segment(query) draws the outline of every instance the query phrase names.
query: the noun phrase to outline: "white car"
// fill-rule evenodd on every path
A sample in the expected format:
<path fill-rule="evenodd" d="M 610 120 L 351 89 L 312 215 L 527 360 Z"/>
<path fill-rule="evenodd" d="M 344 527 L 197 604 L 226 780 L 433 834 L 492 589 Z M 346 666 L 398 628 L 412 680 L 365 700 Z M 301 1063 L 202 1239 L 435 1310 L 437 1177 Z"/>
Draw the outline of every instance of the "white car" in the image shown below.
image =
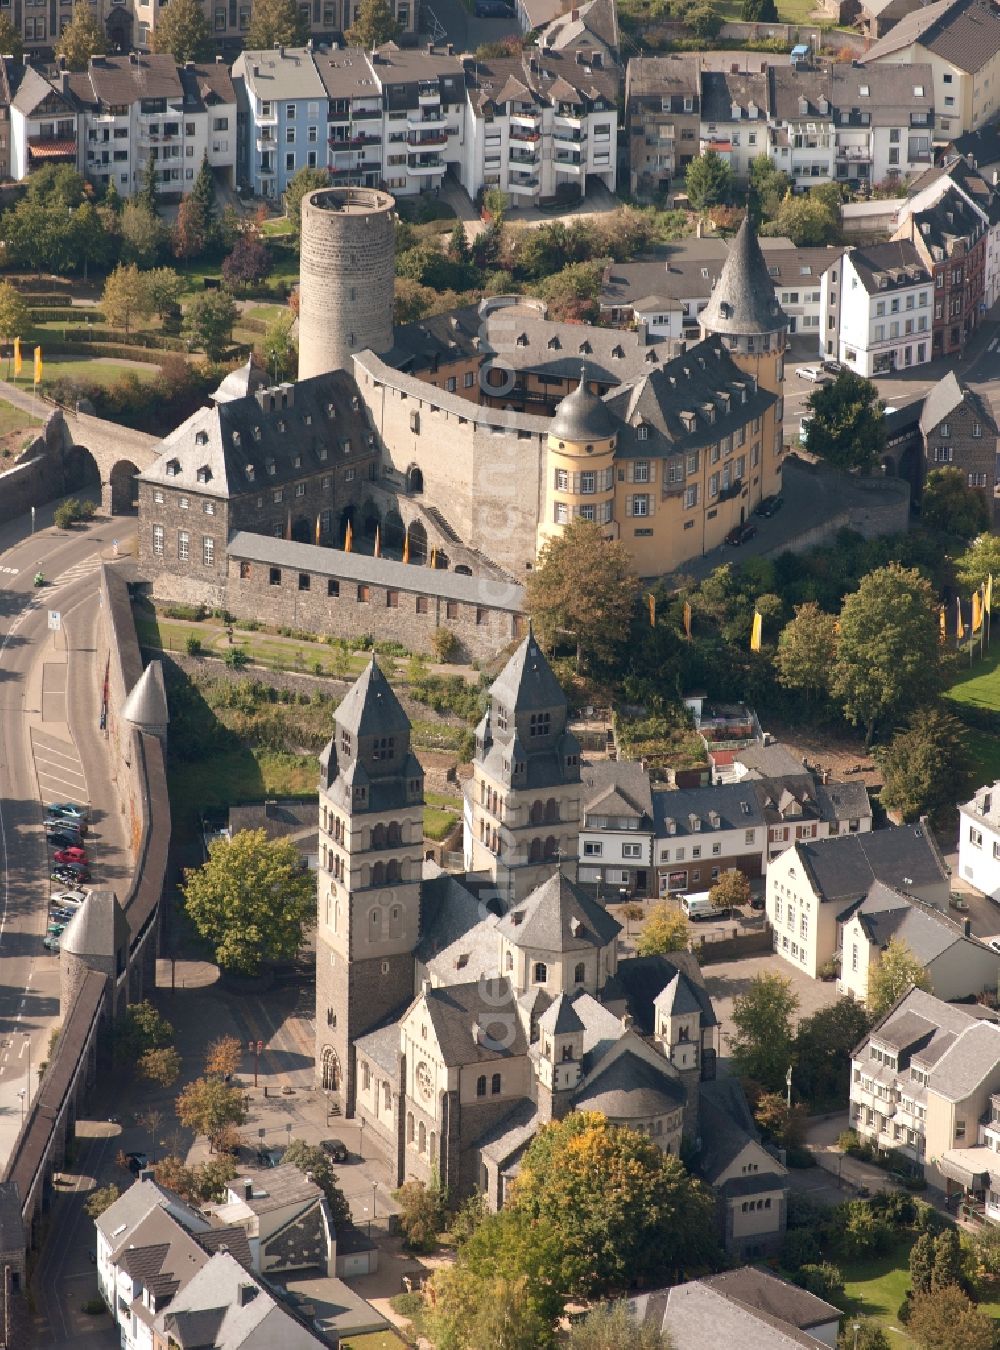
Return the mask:
<path fill-rule="evenodd" d="M 824 372 L 820 366 L 803 366 L 796 368 L 795 372 L 798 377 L 811 382 L 820 383 L 828 381 L 831 378 Z"/>
<path fill-rule="evenodd" d="M 53 893 L 50 897 L 50 904 L 57 907 L 80 908 L 90 892 L 82 889 L 72 888 L 62 891 Z"/>

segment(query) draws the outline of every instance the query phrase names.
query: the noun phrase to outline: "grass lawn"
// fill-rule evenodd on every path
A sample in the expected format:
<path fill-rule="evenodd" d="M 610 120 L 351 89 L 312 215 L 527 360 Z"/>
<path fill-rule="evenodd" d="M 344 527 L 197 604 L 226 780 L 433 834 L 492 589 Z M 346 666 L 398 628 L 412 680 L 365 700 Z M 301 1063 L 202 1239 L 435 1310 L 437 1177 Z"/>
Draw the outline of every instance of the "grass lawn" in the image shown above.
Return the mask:
<path fill-rule="evenodd" d="M 114 383 L 127 371 L 133 371 L 141 380 L 153 380 L 158 372 L 158 364 L 134 363 L 105 358 L 68 357 L 64 356 L 52 358 L 45 356 L 43 346 L 43 387 L 55 380 L 70 379 L 108 385 Z M 11 379 L 12 383 L 30 392 L 32 388 L 32 354 L 25 353 L 22 374 Z"/>
<path fill-rule="evenodd" d="M 311 797 L 315 795 L 319 764 L 314 756 L 241 747 L 198 761 L 172 763 L 167 774 L 174 821 L 192 823 L 199 811 L 225 809 L 234 804 L 261 800 L 267 797 Z"/>
<path fill-rule="evenodd" d="M 958 659 L 960 673 L 945 696 L 957 705 L 956 710 L 960 716 L 963 707 L 1000 712 L 1000 635 L 997 646 L 987 648 L 984 657 L 975 656 L 970 667 L 967 654 L 960 654 Z M 995 781 L 1000 775 L 1000 738 L 983 729 L 969 727 L 968 748 L 976 769 L 977 781 Z"/>
<path fill-rule="evenodd" d="M 395 1331 L 388 1330 L 369 1333 L 358 1336 L 352 1336 L 341 1342 L 341 1350 L 407 1350 L 408 1343 L 401 1339 Z"/>
<path fill-rule="evenodd" d="M 912 1239 L 906 1239 L 884 1255 L 864 1261 L 842 1263 L 849 1316 L 862 1316 L 874 1319 L 895 1332 L 891 1337 L 893 1345 L 908 1346 L 913 1344 L 898 1321 L 897 1311 L 910 1285 L 908 1260 Z"/>
<path fill-rule="evenodd" d="M 294 234 L 294 224 L 286 217 L 282 217 L 264 222 L 261 228 L 261 232 L 265 237 L 280 236 L 290 236 Z"/>
<path fill-rule="evenodd" d="M 287 306 L 276 304 L 262 304 L 246 311 L 246 317 L 255 320 L 270 323 L 279 317 L 288 312 Z"/>
<path fill-rule="evenodd" d="M 807 24 L 815 21 L 812 17 L 816 12 L 815 0 L 777 0 L 778 18 L 781 23 L 794 24 Z M 715 7 L 725 22 L 743 22 L 742 0 L 722 0 Z"/>
<path fill-rule="evenodd" d="M 40 419 L 4 401 L 0 401 L 0 436 L 26 428 L 42 424 Z"/>
<path fill-rule="evenodd" d="M 460 817 L 458 812 L 447 810 L 432 806 L 426 806 L 424 812 L 424 835 L 437 843 L 443 841 L 457 823 Z"/>

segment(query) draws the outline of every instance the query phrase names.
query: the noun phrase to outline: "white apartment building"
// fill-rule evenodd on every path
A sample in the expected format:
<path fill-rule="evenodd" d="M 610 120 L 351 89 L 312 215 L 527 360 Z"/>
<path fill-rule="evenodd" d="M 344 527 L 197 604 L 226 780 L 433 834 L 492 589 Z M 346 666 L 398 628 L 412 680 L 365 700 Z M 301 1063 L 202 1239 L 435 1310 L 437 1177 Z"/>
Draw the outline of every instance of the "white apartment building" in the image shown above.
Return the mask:
<path fill-rule="evenodd" d="M 69 77 L 64 71 L 54 84 L 31 66 L 18 66 L 5 62 L 11 94 L 10 115 L 10 171 L 12 179 L 23 180 L 32 169 L 50 163 L 66 163 L 77 166 L 79 129 L 77 106 L 68 84 Z"/>
<path fill-rule="evenodd" d="M 960 807 L 959 858 L 959 871 L 962 878 L 970 883 L 978 890 L 996 900 L 1000 900 L 1000 779 L 993 784 L 980 788 L 971 800 Z"/>
<path fill-rule="evenodd" d="M 837 359 L 864 377 L 879 376 L 925 363 L 932 358 L 933 281 L 915 246 L 906 239 L 846 250 L 842 258 L 823 274 L 821 289 L 822 296 L 824 356 Z"/>

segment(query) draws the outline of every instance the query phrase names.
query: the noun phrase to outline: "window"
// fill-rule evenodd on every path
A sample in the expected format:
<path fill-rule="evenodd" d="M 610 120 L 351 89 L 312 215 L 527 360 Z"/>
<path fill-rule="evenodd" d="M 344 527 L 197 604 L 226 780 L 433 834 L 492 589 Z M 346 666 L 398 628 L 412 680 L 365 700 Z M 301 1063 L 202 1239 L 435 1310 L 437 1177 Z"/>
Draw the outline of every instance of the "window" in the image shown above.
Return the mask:
<path fill-rule="evenodd" d="M 547 983 L 547 965 L 543 962 L 536 962 L 534 966 L 533 978 L 535 983 L 542 984 Z"/>
<path fill-rule="evenodd" d="M 327 594 L 328 598 L 338 598 L 340 593 L 339 580 L 328 579 L 327 584 Z"/>
<path fill-rule="evenodd" d="M 602 856 L 603 850 L 603 844 L 595 841 L 585 841 L 583 847 L 584 857 L 598 857 Z"/>
<path fill-rule="evenodd" d="M 360 583 L 357 587 L 357 603 L 369 603 L 370 595 L 370 591 L 368 586 Z"/>
<path fill-rule="evenodd" d="M 446 618 L 450 620 L 456 620 L 458 617 L 458 602 L 456 601 L 450 600 L 446 602 Z"/>
<path fill-rule="evenodd" d="M 214 538 L 210 536 L 203 536 L 203 565 L 208 566 L 214 566 L 215 544 Z"/>
<path fill-rule="evenodd" d="M 485 1075 L 481 1075 L 477 1078 L 476 1089 L 476 1093 L 477 1097 L 486 1097 L 486 1091 L 487 1081 Z"/>
<path fill-rule="evenodd" d="M 640 859 L 642 855 L 642 848 L 641 844 L 626 843 L 622 845 L 622 857 L 630 859 Z"/>
<path fill-rule="evenodd" d="M 274 586 L 280 586 L 282 581 L 282 573 L 280 568 L 271 566 L 269 570 L 269 585 Z"/>
<path fill-rule="evenodd" d="M 974 827 L 970 826 L 969 831 L 969 841 L 972 846 L 978 848 L 982 848 L 982 832 Z"/>
<path fill-rule="evenodd" d="M 177 542 L 178 561 L 185 561 L 189 561 L 190 539 L 188 531 L 178 531 Z"/>
<path fill-rule="evenodd" d="M 429 601 L 427 596 L 417 596 L 415 604 L 415 612 L 418 614 L 427 614 L 429 611 Z"/>
<path fill-rule="evenodd" d="M 164 553 L 164 527 L 161 525 L 154 525 L 152 532 L 152 547 L 153 555 L 157 557 L 162 557 Z"/>
<path fill-rule="evenodd" d="M 491 1077 L 491 1095 L 499 1095 L 501 1092 L 501 1073 L 494 1073 Z"/>

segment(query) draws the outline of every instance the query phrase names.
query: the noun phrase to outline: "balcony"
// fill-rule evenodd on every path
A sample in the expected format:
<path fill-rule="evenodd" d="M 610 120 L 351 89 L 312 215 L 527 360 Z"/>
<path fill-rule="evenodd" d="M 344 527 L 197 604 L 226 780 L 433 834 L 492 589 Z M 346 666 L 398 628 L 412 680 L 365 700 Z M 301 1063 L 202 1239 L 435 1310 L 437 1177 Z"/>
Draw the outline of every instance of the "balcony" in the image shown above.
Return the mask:
<path fill-rule="evenodd" d="M 436 105 L 440 105 L 440 90 L 436 85 L 433 89 L 429 88 L 418 91 L 418 106 L 422 108 Z"/>
<path fill-rule="evenodd" d="M 411 148 L 420 148 L 446 145 L 448 138 L 447 132 L 434 132 L 429 134 L 421 135 L 409 134 L 406 139 L 407 146 Z"/>
<path fill-rule="evenodd" d="M 433 116 L 424 116 L 408 113 L 406 119 L 406 125 L 408 130 L 424 131 L 441 130 L 448 126 L 444 115 L 439 113 Z"/>
<path fill-rule="evenodd" d="M 258 136 L 255 141 L 256 150 L 260 153 L 267 152 L 274 152 L 277 148 L 277 142 L 275 137 L 271 136 Z M 140 138 L 141 145 L 143 138 Z"/>
<path fill-rule="evenodd" d="M 508 191 L 515 194 L 533 196 L 537 193 L 539 183 L 537 178 L 532 177 L 520 180 L 510 179 L 508 185 Z"/>
<path fill-rule="evenodd" d="M 382 135 L 359 133 L 355 135 L 343 138 L 329 137 L 328 144 L 330 149 L 336 152 L 359 149 L 371 145 L 382 145 Z"/>
<path fill-rule="evenodd" d="M 587 144 L 587 136 L 585 132 L 575 132 L 568 130 L 561 130 L 557 127 L 553 131 L 553 145 L 557 147 L 561 145 L 565 146 L 567 145 L 579 148 Z"/>
<path fill-rule="evenodd" d="M 519 126 L 525 126 L 532 130 L 538 130 L 540 123 L 540 118 L 538 114 L 532 113 L 515 112 L 510 114 L 510 121 L 512 128 L 515 124 Z"/>
<path fill-rule="evenodd" d="M 373 108 L 365 107 L 353 107 L 351 113 L 352 121 L 367 120 L 376 118 L 381 119 L 382 115 L 382 110 L 381 105 Z"/>
<path fill-rule="evenodd" d="M 530 130 L 526 128 L 511 126 L 509 134 L 509 139 L 510 143 L 533 144 L 539 142 L 541 138 L 539 132 Z"/>
<path fill-rule="evenodd" d="M 577 177 L 582 174 L 584 167 L 580 159 L 561 158 L 557 157 L 552 160 L 557 172 L 565 172 Z"/>
<path fill-rule="evenodd" d="M 870 162 L 873 157 L 871 149 L 867 147 L 847 146 L 837 146 L 835 153 L 837 161 L 858 162 Z"/>
<path fill-rule="evenodd" d="M 406 164 L 406 173 L 411 176 L 430 176 L 442 174 L 446 168 L 446 162 L 438 158 L 419 160 L 410 158 Z"/>
<path fill-rule="evenodd" d="M 558 112 L 553 119 L 553 124 L 555 129 L 564 128 L 572 128 L 581 129 L 583 120 L 581 115 Z"/>
<path fill-rule="evenodd" d="M 275 169 L 273 165 L 269 164 L 262 164 L 257 171 L 260 178 L 273 178 L 275 175 Z"/>
<path fill-rule="evenodd" d="M 258 114 L 255 119 L 258 126 L 277 126 L 278 122 L 278 113 L 275 111 L 267 114 Z"/>
<path fill-rule="evenodd" d="M 525 165 L 533 167 L 538 163 L 539 150 L 533 153 L 522 151 L 516 153 L 512 151 L 509 155 L 509 163 L 512 165 Z"/>

